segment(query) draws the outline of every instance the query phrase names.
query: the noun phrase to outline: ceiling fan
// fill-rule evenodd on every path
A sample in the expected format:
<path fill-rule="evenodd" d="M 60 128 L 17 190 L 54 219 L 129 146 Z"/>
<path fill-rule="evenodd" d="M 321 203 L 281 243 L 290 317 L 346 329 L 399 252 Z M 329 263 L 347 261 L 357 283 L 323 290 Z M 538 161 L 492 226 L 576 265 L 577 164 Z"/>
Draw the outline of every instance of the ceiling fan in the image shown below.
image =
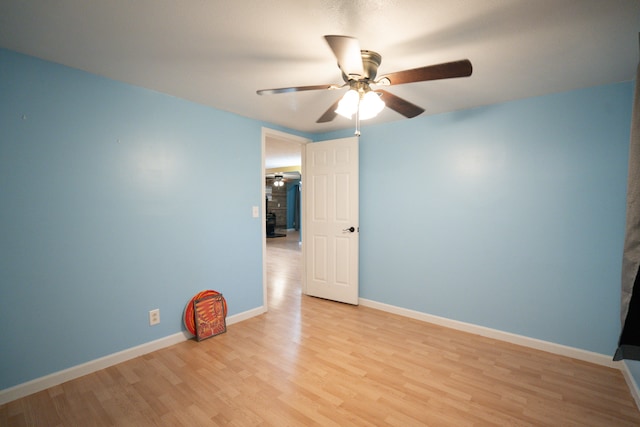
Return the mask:
<path fill-rule="evenodd" d="M 295 171 L 291 172 L 281 172 L 269 173 L 265 174 L 265 178 L 270 179 L 292 180 L 301 179 L 301 175 L 299 171 Z"/>
<path fill-rule="evenodd" d="M 377 71 L 382 59 L 379 53 L 367 50 L 361 50 L 357 39 L 349 36 L 331 35 L 325 35 L 325 39 L 335 56 L 344 81 L 342 85 L 330 84 L 257 90 L 258 95 L 317 90 L 332 90 L 349 87 L 349 91 L 342 98 L 338 100 L 318 119 L 317 123 L 331 122 L 339 113 L 349 119 L 355 113 L 357 121 L 373 117 L 386 106 L 408 118 L 412 118 L 423 113 L 424 109 L 379 87 L 434 80 L 464 77 L 472 75 L 472 64 L 468 59 L 426 66 L 397 72 L 384 75 L 376 80 Z M 360 134 L 356 125 L 356 134 Z"/>

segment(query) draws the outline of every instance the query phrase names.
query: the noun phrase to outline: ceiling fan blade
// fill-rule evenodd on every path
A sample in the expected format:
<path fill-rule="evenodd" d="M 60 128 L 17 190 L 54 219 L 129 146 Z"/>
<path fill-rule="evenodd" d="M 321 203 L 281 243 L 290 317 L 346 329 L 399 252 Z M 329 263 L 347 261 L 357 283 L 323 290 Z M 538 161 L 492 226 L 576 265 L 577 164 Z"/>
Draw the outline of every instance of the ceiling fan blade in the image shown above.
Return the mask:
<path fill-rule="evenodd" d="M 376 90 L 375 92 L 382 94 L 381 99 L 385 102 L 386 106 L 408 118 L 412 118 L 417 116 L 424 112 L 424 109 L 409 102 L 389 92 L 382 90 Z"/>
<path fill-rule="evenodd" d="M 274 94 L 305 91 L 320 90 L 325 90 L 338 89 L 341 87 L 333 84 L 327 84 L 323 85 L 314 85 L 308 86 L 290 87 L 284 88 L 266 89 L 258 90 L 256 91 L 258 95 Z"/>
<path fill-rule="evenodd" d="M 325 35 L 325 39 L 329 45 L 337 59 L 339 68 L 347 77 L 356 76 L 356 79 L 364 76 L 364 72 L 360 47 L 359 42 L 356 38 L 346 36 L 330 35 Z"/>
<path fill-rule="evenodd" d="M 331 107 L 325 111 L 325 113 L 315 122 L 318 123 L 324 123 L 332 121 L 337 115 L 338 114 L 334 111 L 338 108 L 339 101 L 340 103 L 341 98 L 340 98 L 333 103 Z"/>
<path fill-rule="evenodd" d="M 384 84 L 383 80 L 388 80 L 388 85 L 394 85 L 417 82 L 453 78 L 470 76 L 472 73 L 472 63 L 467 59 L 456 61 L 412 69 L 384 75 L 377 82 Z"/>

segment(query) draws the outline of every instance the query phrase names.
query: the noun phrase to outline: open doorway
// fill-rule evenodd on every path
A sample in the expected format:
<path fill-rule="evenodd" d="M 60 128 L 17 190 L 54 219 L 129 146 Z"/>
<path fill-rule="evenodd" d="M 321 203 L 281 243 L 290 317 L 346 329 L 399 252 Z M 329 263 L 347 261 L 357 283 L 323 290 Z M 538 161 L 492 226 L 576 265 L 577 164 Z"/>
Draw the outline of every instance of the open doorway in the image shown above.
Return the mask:
<path fill-rule="evenodd" d="M 308 139 L 263 127 L 262 139 L 263 169 L 262 173 L 263 191 L 263 240 L 263 303 L 266 311 L 281 301 L 281 296 L 292 290 L 277 289 L 278 277 L 288 276 L 287 283 L 295 283 L 299 285 L 295 293 L 299 294 L 303 286 L 302 228 L 303 216 L 302 199 L 304 150 L 304 144 L 309 143 Z"/>

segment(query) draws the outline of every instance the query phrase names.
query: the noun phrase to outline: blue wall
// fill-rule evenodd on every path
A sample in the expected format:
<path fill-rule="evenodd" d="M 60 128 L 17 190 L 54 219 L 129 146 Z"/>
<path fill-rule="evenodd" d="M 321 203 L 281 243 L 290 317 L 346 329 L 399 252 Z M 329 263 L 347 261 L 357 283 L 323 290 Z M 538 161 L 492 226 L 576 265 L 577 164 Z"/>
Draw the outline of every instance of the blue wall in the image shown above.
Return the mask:
<path fill-rule="evenodd" d="M 300 180 L 291 180 L 287 185 L 287 195 L 286 193 L 287 201 L 287 209 L 286 213 L 287 217 L 287 223 L 286 225 L 287 229 L 292 229 L 296 227 L 295 220 L 295 207 L 296 194 L 299 193 L 299 186 Z M 300 227 L 300 224 L 297 225 Z"/>
<path fill-rule="evenodd" d="M 183 306 L 196 291 L 209 288 L 221 290 L 228 300 L 231 315 L 262 306 L 261 221 L 251 217 L 251 205 L 262 206 L 260 136 L 262 123 L 0 49 L 0 389 L 181 331 Z M 619 330 L 620 268 L 624 228 L 627 156 L 633 86 L 628 82 L 453 113 L 363 127 L 360 145 L 360 285 L 363 298 L 605 354 L 613 354 Z M 148 327 L 147 311 L 160 307 L 162 324 Z M 218 177 L 229 173 L 239 178 L 233 186 L 218 185 Z M 316 140 L 353 135 L 351 130 L 315 136 Z"/>
<path fill-rule="evenodd" d="M 251 206 L 261 206 L 261 127 L 263 123 L 0 49 L 0 389 L 182 331 L 182 312 L 190 297 L 204 288 L 221 290 L 228 302 L 230 315 L 263 306 L 261 220 L 252 217 Z M 148 310 L 161 308 L 161 325 L 148 326 Z M 219 178 L 228 174 L 234 176 L 234 185 L 220 185 Z"/>
<path fill-rule="evenodd" d="M 512 102 L 494 106 L 362 128 L 360 143 L 360 296 L 367 299 L 613 356 L 619 331 L 621 253 L 624 233 L 627 166 L 633 84 L 629 82 Z M 324 134 L 317 140 L 352 135 L 352 131 Z"/>

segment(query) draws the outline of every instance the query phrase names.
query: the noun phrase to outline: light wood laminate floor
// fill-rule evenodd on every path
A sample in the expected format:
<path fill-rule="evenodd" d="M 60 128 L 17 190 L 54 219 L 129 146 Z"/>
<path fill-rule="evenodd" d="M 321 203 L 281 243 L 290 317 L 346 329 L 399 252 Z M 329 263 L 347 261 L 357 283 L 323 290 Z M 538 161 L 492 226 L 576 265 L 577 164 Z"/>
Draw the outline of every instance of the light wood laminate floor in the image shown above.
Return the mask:
<path fill-rule="evenodd" d="M 269 313 L 229 326 L 227 333 L 202 342 L 187 341 L 94 373 L 4 405 L 0 407 L 0 426 L 114 426 L 359 426 L 380 425 L 403 426 L 466 426 L 470 425 L 525 426 L 640 426 L 640 414 L 619 371 L 441 327 L 364 307 L 356 307 L 301 295 L 300 285 L 300 253 L 296 233 L 286 238 L 268 239 Z"/>

